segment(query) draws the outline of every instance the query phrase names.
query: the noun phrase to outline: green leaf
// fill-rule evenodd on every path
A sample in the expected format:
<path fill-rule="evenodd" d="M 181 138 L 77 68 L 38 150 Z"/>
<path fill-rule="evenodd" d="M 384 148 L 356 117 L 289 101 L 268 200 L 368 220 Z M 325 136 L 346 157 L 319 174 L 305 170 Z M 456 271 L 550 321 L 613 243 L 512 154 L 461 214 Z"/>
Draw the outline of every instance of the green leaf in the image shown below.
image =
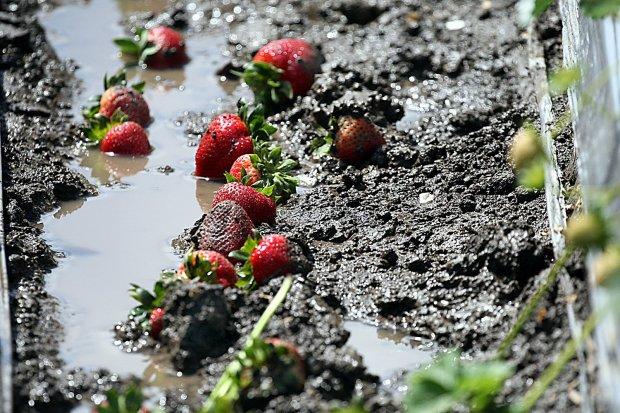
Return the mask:
<path fill-rule="evenodd" d="M 564 94 L 567 90 L 580 80 L 581 76 L 581 71 L 579 67 L 572 67 L 570 68 L 565 68 L 555 71 L 550 77 L 549 82 L 549 86 L 550 92 L 554 95 Z"/>
<path fill-rule="evenodd" d="M 133 39 L 125 37 L 126 38 L 117 38 L 112 40 L 119 48 L 121 52 L 127 54 L 132 55 L 136 55 L 136 56 L 140 54 L 140 48 Z"/>
<path fill-rule="evenodd" d="M 540 161 L 532 163 L 523 168 L 518 174 L 519 184 L 526 189 L 534 191 L 543 189 L 545 182 L 545 160 L 540 160 Z"/>
<path fill-rule="evenodd" d="M 580 5 L 586 15 L 592 18 L 598 19 L 611 16 L 618 16 L 620 13 L 620 1 L 616 0 L 581 0 Z"/>
<path fill-rule="evenodd" d="M 527 26 L 533 18 L 538 18 L 553 4 L 554 0 L 520 0 L 518 4 L 517 3 L 517 8 L 521 25 Z"/>

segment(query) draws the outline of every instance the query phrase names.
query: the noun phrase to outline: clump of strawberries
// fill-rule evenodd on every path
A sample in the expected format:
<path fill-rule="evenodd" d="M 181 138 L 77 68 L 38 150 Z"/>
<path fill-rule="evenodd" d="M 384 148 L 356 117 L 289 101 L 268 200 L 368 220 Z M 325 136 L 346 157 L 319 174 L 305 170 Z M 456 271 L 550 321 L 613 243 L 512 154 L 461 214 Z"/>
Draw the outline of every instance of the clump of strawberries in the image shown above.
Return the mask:
<path fill-rule="evenodd" d="M 104 76 L 104 91 L 102 95 L 95 96 L 90 99 L 92 104 L 83 111 L 86 124 L 84 129 L 87 139 L 93 144 L 99 144 L 100 150 L 104 152 L 108 152 L 121 155 L 142 156 L 150 153 L 151 147 L 144 127 L 150 122 L 150 110 L 142 95 L 144 82 L 128 86 L 125 71 L 121 71 L 110 77 Z"/>
<path fill-rule="evenodd" d="M 258 51 L 253 58 L 252 62 L 246 65 L 243 72 L 236 72 L 254 92 L 256 101 L 261 103 L 270 108 L 290 100 L 295 96 L 305 95 L 311 89 L 316 74 L 320 71 L 321 55 L 313 45 L 302 39 L 292 38 L 286 38 L 269 42 Z"/>
<path fill-rule="evenodd" d="M 351 164 L 359 164 L 367 160 L 381 147 L 385 144 L 385 140 L 383 136 L 376 126 L 364 118 L 360 117 L 344 116 L 337 120 L 333 119 L 330 122 L 330 130 L 325 136 L 315 140 L 313 144 L 316 154 L 320 156 L 330 153 L 344 162 Z"/>
<path fill-rule="evenodd" d="M 157 69 L 164 69 L 181 67 L 189 61 L 189 59 L 186 53 L 185 43 L 182 35 L 174 29 L 163 26 L 159 26 L 149 29 L 136 29 L 134 37 L 123 37 L 114 39 L 114 43 L 118 46 L 121 52 L 125 55 L 131 56 L 138 64 Z"/>

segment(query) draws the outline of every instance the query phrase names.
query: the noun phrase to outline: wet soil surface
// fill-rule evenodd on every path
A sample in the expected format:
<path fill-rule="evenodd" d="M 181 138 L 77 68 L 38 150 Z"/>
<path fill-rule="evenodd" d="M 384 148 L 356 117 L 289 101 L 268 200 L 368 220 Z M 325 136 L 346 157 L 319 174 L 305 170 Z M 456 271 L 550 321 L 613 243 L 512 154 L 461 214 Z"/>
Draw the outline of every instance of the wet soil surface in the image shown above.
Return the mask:
<path fill-rule="evenodd" d="M 361 396 L 372 411 L 394 411 L 398 403 L 365 368 L 358 354 L 345 345 L 349 336 L 342 319 L 359 320 L 395 330 L 419 343 L 444 348 L 458 346 L 476 358 L 497 345 L 526 297 L 552 260 L 544 195 L 515 189 L 515 179 L 506 161 L 507 144 L 524 119 L 537 117 L 528 71 L 526 39 L 515 23 L 512 2 L 496 1 L 489 10 L 472 1 L 292 1 L 177 2 L 159 15 L 137 14 L 125 20 L 125 27 L 161 21 L 194 33 L 216 29 L 225 31 L 229 46 L 219 74 L 227 76 L 269 39 L 300 35 L 320 46 L 326 62 L 311 92 L 270 119 L 281 129 L 278 137 L 287 153 L 301 162 L 300 178 L 307 186 L 278 210 L 277 225 L 263 228 L 264 232 L 281 232 L 303 243 L 313 261 L 313 271 L 297 280 L 283 308 L 266 331 L 296 343 L 305 357 L 308 380 L 302 393 L 252 401 L 248 409 L 279 411 L 324 411 L 331 401 Z M 38 218 L 62 201 L 95 194 L 96 188 L 65 166 L 78 136 L 76 124 L 68 117 L 74 68 L 57 60 L 25 1 L 1 6 L 0 23 L 12 28 L 1 39 L 9 53 L 3 53 L 3 154 L 7 249 L 11 279 L 16 368 L 15 389 L 19 411 L 68 411 L 68 407 L 128 378 L 104 372 L 67 370 L 57 352 L 63 329 L 56 320 L 57 302 L 44 291 L 44 274 L 57 264 L 55 255 L 42 240 Z M 116 331 L 125 348 L 161 355 L 178 368 L 197 367 L 198 384 L 156 399 L 172 411 L 183 411 L 200 403 L 277 289 L 280 280 L 274 280 L 250 295 L 203 286 L 198 294 L 180 290 L 167 304 L 170 314 L 188 315 L 185 302 L 196 294 L 228 315 L 222 319 L 194 318 L 226 327 L 230 350 L 203 354 L 199 367 L 192 362 L 194 355 L 183 350 L 179 319 L 169 316 L 165 342 L 157 346 L 128 321 Z M 563 297 L 555 292 L 513 348 L 518 374 L 509 382 L 504 398 L 522 394 L 569 337 Z M 365 114 L 379 125 L 389 143 L 362 167 L 346 166 L 333 159 L 313 159 L 309 147 L 319 125 L 326 126 L 330 115 Z M 576 367 L 573 363 L 540 404 L 541 411 L 576 410 L 575 382 Z M 178 119 L 192 140 L 201 134 L 211 114 L 190 112 Z M 570 271 L 584 296 L 575 298 L 578 310 L 587 307 L 585 283 L 578 264 Z M 248 93 L 240 87 L 222 103 L 222 109 L 232 109 L 238 96 Z M 177 244 L 179 251 L 196 240 L 190 228 Z M 197 217 L 187 217 L 187 227 L 191 226 Z"/>

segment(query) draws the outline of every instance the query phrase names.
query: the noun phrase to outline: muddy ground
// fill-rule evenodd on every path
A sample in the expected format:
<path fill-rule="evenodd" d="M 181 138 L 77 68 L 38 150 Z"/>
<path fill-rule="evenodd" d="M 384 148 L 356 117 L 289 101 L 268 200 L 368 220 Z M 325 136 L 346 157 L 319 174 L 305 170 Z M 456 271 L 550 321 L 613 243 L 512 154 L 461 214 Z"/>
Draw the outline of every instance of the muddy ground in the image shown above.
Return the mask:
<path fill-rule="evenodd" d="M 511 1 L 496 1 L 490 10 L 473 1 L 368 1 L 328 0 L 323 2 L 231 0 L 223 8 L 218 1 L 178 2 L 160 16 L 139 15 L 126 22 L 127 27 L 153 20 L 170 24 L 194 33 L 216 26 L 227 29 L 231 56 L 220 72 L 226 76 L 269 39 L 300 35 L 319 45 L 327 63 L 310 93 L 270 119 L 280 128 L 279 138 L 287 152 L 304 166 L 300 172 L 310 186 L 279 209 L 276 225 L 264 231 L 284 233 L 306 244 L 315 263 L 307 277 L 298 277 L 289 299 L 268 330 L 296 342 L 306 357 L 309 379 L 302 394 L 276 397 L 246 407 L 279 411 L 322 411 L 331 402 L 361 395 L 373 411 L 393 411 L 396 403 L 379 386 L 376 378 L 366 373 L 360 358 L 345 345 L 348 334 L 340 323 L 345 317 L 405 331 L 421 343 L 432 342 L 440 349 L 458 346 L 476 358 L 495 347 L 552 257 L 543 194 L 515 190 L 515 178 L 505 159 L 509 141 L 524 119 L 538 116 L 528 72 L 526 39 L 516 25 Z M 44 274 L 56 265 L 57 255 L 41 240 L 38 218 L 63 201 L 97 193 L 84 179 L 65 167 L 79 136 L 76 121 L 68 116 L 75 81 L 72 64 L 58 61 L 33 17 L 34 6 L 26 1 L 0 5 L 1 44 L 8 51 L 2 55 L 2 148 L 5 200 L 5 220 L 13 312 L 16 406 L 18 411 L 62 411 L 110 385 L 127 380 L 107 372 L 90 373 L 66 371 L 56 352 L 63 328 L 54 319 L 57 303 L 43 289 Z M 366 114 L 380 126 L 389 144 L 362 168 L 346 167 L 333 159 L 314 160 L 308 148 L 319 124 L 325 126 L 331 114 Z M 522 393 L 569 337 L 563 298 L 556 291 L 514 346 L 518 374 L 511 380 L 503 397 L 509 399 Z M 278 285 L 277 279 L 248 297 L 234 291 L 212 292 L 229 305 L 229 344 L 237 349 Z M 576 411 L 576 366 L 573 362 L 539 405 L 540 411 Z M 204 378 L 201 393 L 208 393 L 231 354 L 210 354 L 196 374 Z M 551 19 L 544 36 L 550 63 L 558 60 L 559 21 Z M 180 119 L 191 138 L 200 134 L 209 118 L 192 112 Z M 571 273 L 581 295 L 575 302 L 580 311 L 587 310 L 587 294 L 580 265 L 574 264 Z M 172 393 L 165 400 L 170 411 L 183 411 L 182 405 L 196 406 L 201 399 Z M 562 136 L 561 166 L 566 169 L 566 182 L 572 182 L 570 136 Z M 147 341 L 135 340 L 130 322 L 120 334 L 130 344 L 146 345 L 147 351 L 164 352 L 174 346 L 153 349 Z M 177 297 L 167 305 L 176 307 L 187 298 Z"/>

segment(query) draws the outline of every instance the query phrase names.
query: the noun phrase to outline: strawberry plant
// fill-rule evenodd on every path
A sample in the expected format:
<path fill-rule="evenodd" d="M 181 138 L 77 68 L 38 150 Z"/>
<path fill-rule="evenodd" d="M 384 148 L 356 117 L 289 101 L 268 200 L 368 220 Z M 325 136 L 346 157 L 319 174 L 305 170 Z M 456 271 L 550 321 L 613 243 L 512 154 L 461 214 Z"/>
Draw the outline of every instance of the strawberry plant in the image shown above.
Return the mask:
<path fill-rule="evenodd" d="M 200 412 L 201 413 L 227 413 L 237 411 L 237 405 L 243 393 L 252 383 L 252 372 L 257 370 L 264 366 L 277 348 L 261 339 L 261 335 L 271 319 L 285 299 L 292 285 L 292 277 L 286 277 L 279 290 L 265 310 L 247 339 L 246 343 L 223 373 Z"/>

